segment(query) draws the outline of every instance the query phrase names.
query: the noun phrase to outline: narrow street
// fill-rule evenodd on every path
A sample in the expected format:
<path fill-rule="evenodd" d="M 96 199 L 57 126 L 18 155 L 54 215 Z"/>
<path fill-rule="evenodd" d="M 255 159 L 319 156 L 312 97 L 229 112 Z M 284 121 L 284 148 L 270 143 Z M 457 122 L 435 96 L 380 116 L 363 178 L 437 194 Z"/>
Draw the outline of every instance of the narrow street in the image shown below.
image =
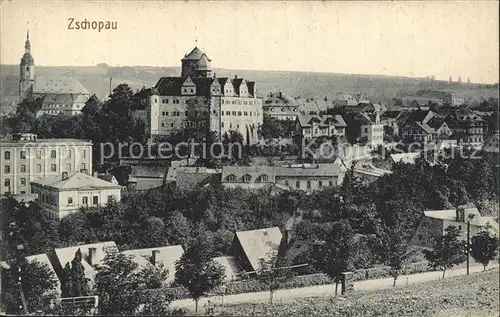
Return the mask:
<path fill-rule="evenodd" d="M 286 302 L 298 298 L 318 296 L 328 296 L 334 294 L 335 286 L 334 284 L 323 285 L 299 288 L 291 289 L 279 290 L 274 293 L 274 302 Z M 269 301 L 269 292 L 254 292 L 224 296 L 224 305 L 231 305 L 245 303 L 261 303 Z M 407 285 L 440 279 L 442 275 L 441 271 L 428 272 L 401 276 L 397 278 L 396 287 L 403 287 Z M 380 279 L 360 281 L 354 283 L 354 290 L 359 292 L 372 291 L 382 289 L 391 288 L 393 284 L 393 278 L 384 278 Z M 194 301 L 190 299 L 176 300 L 170 305 L 174 308 L 186 308 L 191 311 L 194 311 L 195 307 Z M 207 297 L 200 299 L 198 307 L 201 314 L 204 310 L 204 307 L 209 300 L 217 305 L 222 305 L 222 296 L 214 296 L 209 298 Z M 449 278 L 466 275 L 466 268 L 459 268 L 446 271 L 445 278 Z M 470 274 L 484 271 L 482 265 L 474 265 L 470 267 Z M 488 270 L 498 268 L 498 263 L 494 263 L 487 267 Z"/>

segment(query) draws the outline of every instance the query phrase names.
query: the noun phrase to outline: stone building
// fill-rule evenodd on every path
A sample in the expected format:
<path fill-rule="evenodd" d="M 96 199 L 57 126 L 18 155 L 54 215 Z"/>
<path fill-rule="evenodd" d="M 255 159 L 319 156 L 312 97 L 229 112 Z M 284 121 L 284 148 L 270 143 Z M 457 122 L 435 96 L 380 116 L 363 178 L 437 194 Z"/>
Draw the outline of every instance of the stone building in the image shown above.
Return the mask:
<path fill-rule="evenodd" d="M 1 154 L 0 158 L 1 174 L 0 193 L 10 192 L 12 194 L 26 194 L 30 193 L 30 182 L 53 175 L 59 175 L 63 172 L 70 172 L 77 171 L 92 174 L 92 144 L 90 141 L 74 139 L 37 139 L 35 134 L 15 134 L 12 139 L 2 139 L 0 142 Z"/>
<path fill-rule="evenodd" d="M 210 58 L 198 48 L 196 47 L 182 59 L 182 73 L 180 77 L 161 77 L 155 86 L 137 93 L 134 98 L 139 106 L 134 112 L 136 117 L 144 118 L 146 122 L 146 134 L 149 138 L 154 140 L 161 137 L 189 130 L 201 131 L 205 133 L 215 132 L 220 138 L 234 130 L 242 135 L 244 144 L 256 144 L 258 139 L 258 129 L 263 121 L 262 99 L 258 97 L 255 82 L 236 77 L 232 78 L 217 78 L 215 74 L 211 74 Z"/>
<path fill-rule="evenodd" d="M 25 46 L 25 52 L 21 59 L 20 66 L 19 97 L 19 103 L 26 99 L 35 99 L 42 98 L 42 106 L 41 110 L 37 112 L 37 117 L 45 114 L 52 115 L 57 115 L 61 113 L 68 115 L 72 115 L 79 114 L 85 103 L 90 97 L 90 93 L 81 84 L 77 79 L 71 77 L 57 76 L 36 76 L 34 59 L 31 53 L 31 44 L 28 31 Z"/>

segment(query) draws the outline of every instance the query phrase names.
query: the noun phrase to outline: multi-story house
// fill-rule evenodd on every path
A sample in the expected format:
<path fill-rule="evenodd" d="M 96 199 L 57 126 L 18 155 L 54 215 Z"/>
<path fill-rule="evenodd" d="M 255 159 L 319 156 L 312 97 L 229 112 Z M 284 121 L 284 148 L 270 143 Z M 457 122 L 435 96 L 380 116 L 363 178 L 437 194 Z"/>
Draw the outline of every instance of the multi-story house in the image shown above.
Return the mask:
<path fill-rule="evenodd" d="M 434 140 L 435 130 L 427 124 L 436 114 L 429 110 L 426 111 L 422 110 L 416 110 L 409 113 L 402 121 L 400 128 L 401 137 L 404 142 L 420 142 L 426 144 Z"/>
<path fill-rule="evenodd" d="M 386 127 L 386 126 L 392 129 L 394 135 L 398 135 L 398 137 L 400 133 L 399 128 L 399 120 L 402 116 L 402 112 L 398 110 L 390 110 L 382 113 L 380 117 L 380 121 L 383 126 Z"/>
<path fill-rule="evenodd" d="M 459 94 L 454 92 L 449 92 L 451 93 L 447 93 L 444 99 L 444 104 L 454 107 L 460 106 L 464 104 L 464 98 L 463 96 Z"/>
<path fill-rule="evenodd" d="M 357 114 L 354 118 L 360 127 L 359 138 L 360 136 L 360 141 L 362 140 L 370 147 L 374 148 L 384 143 L 383 138 L 384 135 L 383 124 L 380 123 L 380 117 L 378 113 L 369 114 L 363 112 Z"/>
<path fill-rule="evenodd" d="M 466 144 L 475 147 L 482 147 L 484 140 L 485 132 L 484 134 L 485 121 L 479 116 L 473 113 L 469 112 L 463 113 L 456 111 L 451 113 L 450 113 L 446 119 L 455 139 L 456 139 L 459 144 Z"/>
<path fill-rule="evenodd" d="M 303 141 L 307 142 L 313 138 L 324 137 L 331 137 L 335 136 L 341 140 L 346 138 L 346 123 L 341 115 L 301 115 L 303 114 L 297 116 L 296 123 L 296 132 Z"/>
<path fill-rule="evenodd" d="M 162 77 L 153 88 L 143 90 L 133 97 L 141 106 L 135 115 L 146 119 L 146 134 L 152 139 L 191 129 L 208 133 L 212 131 L 221 137 L 233 130 L 238 132 L 242 135 L 244 144 L 256 144 L 258 139 L 258 129 L 263 121 L 262 99 L 258 98 L 255 82 L 236 77 L 232 78 L 217 78 L 215 74 L 211 75 L 210 58 L 196 47 L 182 59 L 182 73 L 180 77 Z"/>
<path fill-rule="evenodd" d="M 270 117 L 274 118 L 278 120 L 288 120 L 295 121 L 296 118 L 299 112 L 299 105 L 294 98 L 291 98 L 285 95 L 280 92 L 276 93 L 271 93 L 264 102 L 263 107 L 264 116 Z"/>
<path fill-rule="evenodd" d="M 41 179 L 35 180 L 31 182 L 32 192 L 38 195 L 38 201 L 42 208 L 46 210 L 50 219 L 60 219 L 78 210 L 82 207 L 100 206 L 112 201 L 119 201 L 121 198 L 121 190 L 122 186 L 79 172 L 62 172 L 62 175 L 54 175 Z"/>
<path fill-rule="evenodd" d="M 71 93 L 47 93 L 43 99 L 41 109 L 37 111 L 36 116 L 39 117 L 45 115 L 51 115 L 55 116 L 61 114 L 69 116 L 75 115 L 79 114 L 85 105 L 90 96 L 89 94 L 85 94 L 79 93 L 75 94 Z"/>
<path fill-rule="evenodd" d="M 300 190 L 309 192 L 331 186 L 337 186 L 342 184 L 347 168 L 341 160 L 337 159 L 334 163 L 324 164 L 305 164 L 298 166 L 225 166 L 222 170 L 221 182 L 223 186 L 234 188 L 239 187 L 247 189 L 255 189 L 273 186 L 285 190 Z"/>
<path fill-rule="evenodd" d="M 35 134 L 14 134 L 11 139 L 3 139 L 0 141 L 1 163 L 1 193 L 22 194 L 26 194 L 30 193 L 30 182 L 53 175 L 59 175 L 63 172 L 70 172 L 79 171 L 90 174 L 92 173 L 92 144 L 90 141 L 74 139 L 37 139 Z"/>
<path fill-rule="evenodd" d="M 342 106 L 357 106 L 358 104 L 358 100 L 351 95 L 349 94 L 348 94 L 341 93 L 337 94 L 335 101 L 334 99 L 334 104 L 339 107 Z"/>

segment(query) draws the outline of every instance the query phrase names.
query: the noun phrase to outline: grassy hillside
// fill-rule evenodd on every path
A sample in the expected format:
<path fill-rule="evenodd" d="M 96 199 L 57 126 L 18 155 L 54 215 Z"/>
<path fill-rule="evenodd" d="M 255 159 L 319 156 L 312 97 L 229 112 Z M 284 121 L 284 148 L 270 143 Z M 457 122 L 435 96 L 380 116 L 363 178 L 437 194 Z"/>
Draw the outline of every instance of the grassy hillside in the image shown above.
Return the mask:
<path fill-rule="evenodd" d="M 217 77 L 234 77 L 235 75 L 255 81 L 260 96 L 264 96 L 274 91 L 282 91 L 292 96 L 313 97 L 333 99 L 338 92 L 354 93 L 363 92 L 372 100 L 377 100 L 390 106 L 392 98 L 415 94 L 418 90 L 427 89 L 449 91 L 459 91 L 467 97 L 474 96 L 481 96 L 486 98 L 499 95 L 497 89 L 487 85 L 471 85 L 454 83 L 450 84 L 442 81 L 431 81 L 427 79 L 387 76 L 322 73 L 245 70 L 214 69 Z M 128 83 L 133 89 L 139 89 L 143 86 L 153 86 L 161 76 L 178 76 L 181 68 L 175 67 L 156 67 L 142 66 L 120 67 L 110 67 L 105 64 L 100 64 L 96 66 L 82 66 L 52 67 L 36 66 L 36 75 L 63 76 L 72 76 L 76 78 L 91 92 L 101 98 L 109 94 L 109 78 L 113 77 L 113 86 L 123 82 Z M 3 106 L 16 99 L 18 92 L 19 70 L 18 65 L 0 65 L 0 95 Z"/>
<path fill-rule="evenodd" d="M 402 288 L 396 288 L 367 293 L 355 293 L 346 297 L 341 296 L 333 297 L 315 297 L 295 300 L 291 302 L 276 304 L 272 307 L 267 304 L 249 304 L 228 306 L 223 309 L 219 307 L 215 307 L 215 315 L 234 316 L 367 316 L 452 316 L 456 317 L 481 316 L 498 316 L 499 306 L 498 291 L 499 293 L 498 268 L 487 272 L 412 285 Z"/>

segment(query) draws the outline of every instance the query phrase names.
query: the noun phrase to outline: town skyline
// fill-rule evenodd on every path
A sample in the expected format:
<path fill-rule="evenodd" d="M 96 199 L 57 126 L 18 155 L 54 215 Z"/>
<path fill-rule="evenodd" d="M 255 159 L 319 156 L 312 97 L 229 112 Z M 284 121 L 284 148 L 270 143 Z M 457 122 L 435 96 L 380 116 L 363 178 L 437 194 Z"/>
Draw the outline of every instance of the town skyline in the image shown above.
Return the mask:
<path fill-rule="evenodd" d="M 18 64 L 28 27 L 36 66 L 93 66 L 100 63 L 117 66 L 177 67 L 180 58 L 196 46 L 209 53 L 214 68 L 356 74 L 415 77 L 435 76 L 437 80 L 448 80 L 450 75 L 455 82 L 460 77 L 463 82 L 488 83 L 498 83 L 498 42 L 490 40 L 498 37 L 498 2 L 466 3 L 379 3 L 314 3 L 309 5 L 299 2 L 279 4 L 283 14 L 276 15 L 272 12 L 278 4 L 270 2 L 243 3 L 236 7 L 233 2 L 215 3 L 198 3 L 152 2 L 144 4 L 128 2 L 119 4 L 103 3 L 89 5 L 81 3 L 62 3 L 58 6 L 42 4 L 31 5 L 23 2 L 11 2 L 2 4 L 2 29 L 9 27 L 9 32 L 2 32 L 1 64 Z M 117 21 L 117 30 L 68 30 L 68 20 L 71 16 L 76 21 Z M 222 14 L 236 8 L 247 13 L 235 17 Z M 152 25 L 147 20 L 163 19 L 169 22 Z M 192 12 L 192 20 L 182 19 L 182 12 Z M 474 21 L 461 15 L 465 11 L 475 17 Z M 48 11 L 58 14 L 60 19 L 49 18 Z M 79 43 L 88 49 L 72 50 Z M 130 13 L 141 12 L 134 15 L 136 22 L 130 21 Z M 222 16 L 226 19 L 225 27 L 220 27 Z M 167 34 L 164 41 L 161 34 Z"/>

